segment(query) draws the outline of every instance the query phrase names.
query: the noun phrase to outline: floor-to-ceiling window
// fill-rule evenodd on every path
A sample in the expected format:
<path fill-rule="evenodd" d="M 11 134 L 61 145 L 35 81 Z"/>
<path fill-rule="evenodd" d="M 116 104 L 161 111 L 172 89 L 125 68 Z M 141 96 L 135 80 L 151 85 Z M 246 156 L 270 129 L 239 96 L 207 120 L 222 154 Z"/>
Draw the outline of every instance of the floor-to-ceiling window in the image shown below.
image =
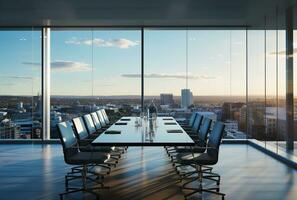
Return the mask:
<path fill-rule="evenodd" d="M 52 29 L 51 32 L 51 138 L 57 138 L 56 124 L 62 121 L 70 120 L 75 117 L 89 113 L 103 107 L 108 113 L 111 119 L 116 118 L 122 115 L 131 115 L 140 111 L 140 69 L 140 30 L 112 30 L 90 29 Z"/>
<path fill-rule="evenodd" d="M 246 91 L 245 87 L 246 83 L 246 66 L 245 62 L 246 52 L 246 33 L 245 29 L 234 30 L 198 29 L 187 29 L 145 29 L 144 46 L 144 55 L 145 105 L 148 106 L 152 100 L 157 107 L 159 115 L 170 115 L 174 117 L 178 120 L 188 120 L 193 112 L 198 112 L 206 117 L 216 120 L 222 120 L 226 125 L 226 130 L 225 138 L 236 139 L 246 139 L 246 123 Z"/>
<path fill-rule="evenodd" d="M 51 111 L 50 115 L 51 129 L 51 138 L 58 138 L 56 124 L 62 121 L 71 120 L 72 118 L 91 111 L 92 107 L 87 97 L 91 97 L 92 95 L 92 34 L 91 30 L 79 29 L 74 30 L 72 29 L 51 29 L 51 86 Z"/>
<path fill-rule="evenodd" d="M 262 144 L 266 147 L 277 153 L 281 150 L 285 150 L 286 146 L 287 131 L 286 128 L 287 119 L 286 102 L 286 49 L 285 42 L 284 17 L 277 13 L 263 17 L 263 27 L 248 30 L 248 63 L 247 67 L 248 71 L 248 114 L 247 112 L 248 120 L 248 132 L 249 138 L 264 142 Z"/>
<path fill-rule="evenodd" d="M 191 88 L 188 88 L 187 81 L 189 76 L 186 72 L 187 64 L 187 31 L 183 29 L 178 30 L 174 29 L 144 29 L 144 94 L 145 100 L 144 104 L 146 108 L 153 103 L 157 106 L 159 115 L 171 115 L 180 119 L 189 117 L 191 111 L 189 108 L 193 106 L 193 97 L 195 94 L 191 93 Z M 183 91 L 186 99 L 183 101 L 181 97 Z"/>
<path fill-rule="evenodd" d="M 248 95 L 247 118 L 248 116 L 247 122 L 247 126 L 248 134 L 249 138 L 256 139 L 262 141 L 266 141 L 265 130 L 265 30 L 248 30 L 248 76 Z"/>
<path fill-rule="evenodd" d="M 166 29 L 162 28 L 144 29 L 144 105 L 148 106 L 153 100 L 157 107 L 159 115 L 170 115 L 179 120 L 187 120 L 192 112 L 199 112 L 210 118 L 223 121 L 226 125 L 226 131 L 225 138 L 241 139 L 245 138 L 247 133 L 249 138 L 260 140 L 278 150 L 286 147 L 286 64 L 285 30 L 281 27 L 283 18 L 274 15 L 265 17 L 265 26 L 257 29 L 249 28 L 246 33 L 246 29 Z M 58 122 L 72 119 L 102 107 L 106 108 L 109 115 L 114 119 L 123 115 L 139 115 L 141 107 L 141 29 L 108 29 L 86 28 L 77 29 L 53 28 L 51 32 L 51 138 L 57 138 L 55 127 Z M 42 125 L 41 56 L 41 29 L 4 29 L 0 31 L 1 37 L 1 76 L 0 95 L 1 138 L 40 138 Z"/>
<path fill-rule="evenodd" d="M 41 86 L 41 29 L 30 28 L 26 29 L 0 29 L 0 61 L 1 59 L 0 68 L 0 139 L 37 139 L 42 137 L 42 116 L 41 93 L 42 95 Z"/>
<path fill-rule="evenodd" d="M 141 31 L 138 29 L 132 29 L 128 30 L 116 29 L 107 30 L 101 29 L 94 29 L 93 34 L 93 69 L 92 84 L 93 86 L 92 95 L 94 99 L 92 103 L 97 106 L 104 108 L 111 119 L 113 121 L 121 116 L 139 115 L 141 108 Z"/>
<path fill-rule="evenodd" d="M 219 30 L 213 29 L 209 30 L 190 30 L 188 37 L 188 53 L 188 62 L 189 86 L 195 95 L 193 111 L 197 111 L 205 116 L 215 120 L 223 121 L 226 125 L 224 137 L 230 139 L 246 139 L 246 50 L 246 33 L 245 29 L 232 29 L 228 30 L 224 29 Z"/>

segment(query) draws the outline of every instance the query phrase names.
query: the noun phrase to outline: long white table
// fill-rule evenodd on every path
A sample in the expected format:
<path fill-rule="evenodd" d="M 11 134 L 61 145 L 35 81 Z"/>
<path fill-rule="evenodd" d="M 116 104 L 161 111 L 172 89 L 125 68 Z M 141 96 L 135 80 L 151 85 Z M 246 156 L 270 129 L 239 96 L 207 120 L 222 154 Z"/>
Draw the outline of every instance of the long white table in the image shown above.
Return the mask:
<path fill-rule="evenodd" d="M 171 117 L 157 117 L 154 123 L 153 128 L 150 128 L 148 120 L 146 127 L 143 122 L 141 126 L 137 126 L 135 121 L 140 121 L 135 117 L 123 117 L 105 131 L 92 142 L 92 145 L 97 146 L 191 146 L 195 144 L 194 142 L 177 122 Z"/>

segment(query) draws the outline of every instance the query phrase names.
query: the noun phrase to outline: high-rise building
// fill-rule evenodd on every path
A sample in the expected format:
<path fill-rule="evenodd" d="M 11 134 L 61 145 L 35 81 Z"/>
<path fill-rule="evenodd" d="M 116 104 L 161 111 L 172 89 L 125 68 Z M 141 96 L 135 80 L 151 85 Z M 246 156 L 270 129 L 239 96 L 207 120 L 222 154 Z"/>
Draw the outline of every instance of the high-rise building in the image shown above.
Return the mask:
<path fill-rule="evenodd" d="M 23 102 L 18 102 L 17 104 L 17 108 L 18 110 L 22 110 L 23 108 Z"/>
<path fill-rule="evenodd" d="M 193 95 L 190 89 L 182 89 L 181 92 L 181 108 L 187 108 L 191 105 L 193 104 Z"/>
<path fill-rule="evenodd" d="M 168 94 L 162 93 L 164 94 L 160 94 L 160 105 L 170 105 L 174 104 L 173 95 L 174 94 Z"/>

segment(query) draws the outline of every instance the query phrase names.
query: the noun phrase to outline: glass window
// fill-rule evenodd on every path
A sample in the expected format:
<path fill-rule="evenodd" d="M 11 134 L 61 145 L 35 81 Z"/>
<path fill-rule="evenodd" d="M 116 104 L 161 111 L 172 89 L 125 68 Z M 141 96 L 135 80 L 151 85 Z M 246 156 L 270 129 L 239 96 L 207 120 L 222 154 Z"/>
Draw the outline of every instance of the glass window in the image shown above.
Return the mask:
<path fill-rule="evenodd" d="M 0 49 L 1 54 L 0 55 L 0 107 L 0 139 L 37 139 L 42 137 L 42 123 L 41 72 L 41 31 L 37 29 L 0 30 L 0 38 L 1 42 Z"/>
<path fill-rule="evenodd" d="M 50 119 L 51 127 L 51 138 L 57 138 L 58 136 L 56 124 L 62 121 L 70 120 L 75 117 L 91 112 L 92 106 L 89 98 L 92 98 L 92 31 L 80 29 L 76 30 L 58 29 L 52 29 L 51 32 L 51 107 Z"/>
<path fill-rule="evenodd" d="M 145 109 L 152 103 L 157 107 L 158 113 L 161 116 L 170 115 L 179 120 L 183 120 L 189 117 L 191 113 L 190 107 L 193 106 L 193 95 L 192 88 L 188 88 L 187 83 L 188 77 L 186 73 L 187 61 L 187 30 L 156 29 L 146 29 L 144 35 L 144 58 L 144 75 Z"/>
<path fill-rule="evenodd" d="M 197 111 L 201 114 L 214 120 L 224 121 L 226 133 L 224 137 L 230 139 L 246 139 L 246 82 L 245 83 L 246 77 L 246 45 L 245 30 L 191 30 L 188 37 L 189 45 L 189 66 L 188 70 L 189 78 L 189 86 L 195 95 L 194 100 L 194 107 L 193 111 Z"/>
<path fill-rule="evenodd" d="M 74 117 L 81 116 L 104 107 L 112 121 L 122 115 L 131 115 L 140 111 L 140 69 L 141 71 L 140 63 L 140 30 L 116 30 L 84 29 L 70 30 L 72 29 L 53 29 L 51 33 L 51 133 L 51 138 L 57 138 L 56 124 L 62 121 L 70 120 Z"/>
<path fill-rule="evenodd" d="M 247 112 L 248 120 L 248 137 L 262 141 L 266 142 L 265 127 L 265 122 L 264 124 L 265 118 L 265 34 L 264 30 L 249 30 L 248 33 L 248 114 Z"/>
<path fill-rule="evenodd" d="M 93 91 L 92 95 L 94 97 L 92 104 L 101 107 L 105 109 L 111 121 L 113 121 L 124 115 L 127 116 L 138 115 L 141 109 L 141 53 L 141 34 L 140 30 L 123 30 L 119 29 L 111 30 L 94 29 L 93 34 L 93 78 L 92 76 Z"/>

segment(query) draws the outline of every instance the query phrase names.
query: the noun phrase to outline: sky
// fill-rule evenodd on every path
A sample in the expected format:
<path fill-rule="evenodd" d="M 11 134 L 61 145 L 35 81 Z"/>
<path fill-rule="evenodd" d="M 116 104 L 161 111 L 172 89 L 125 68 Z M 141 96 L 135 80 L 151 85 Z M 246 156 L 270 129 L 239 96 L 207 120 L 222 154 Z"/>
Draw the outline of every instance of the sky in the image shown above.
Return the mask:
<path fill-rule="evenodd" d="M 160 93 L 171 93 L 179 97 L 181 89 L 189 87 L 195 96 L 206 95 L 246 95 L 246 35 L 245 30 L 168 30 L 146 29 L 144 35 L 145 95 L 160 95 Z M 51 95 L 93 95 L 98 96 L 121 95 L 140 95 L 141 82 L 140 78 L 141 68 L 141 32 L 137 30 L 81 30 L 62 30 L 52 29 L 51 34 Z M 0 95 L 37 95 L 41 90 L 41 52 L 40 31 L 0 31 L 0 83 Z M 249 31 L 248 36 L 248 90 L 250 95 L 264 95 L 265 87 L 265 70 L 264 31 Z M 285 92 L 285 56 L 279 55 L 278 76 L 276 76 L 276 36 L 275 31 L 268 31 L 266 39 L 267 43 L 266 50 L 266 87 L 267 95 L 275 95 L 277 88 L 280 95 Z M 285 49 L 284 33 L 279 31 L 279 53 Z"/>

